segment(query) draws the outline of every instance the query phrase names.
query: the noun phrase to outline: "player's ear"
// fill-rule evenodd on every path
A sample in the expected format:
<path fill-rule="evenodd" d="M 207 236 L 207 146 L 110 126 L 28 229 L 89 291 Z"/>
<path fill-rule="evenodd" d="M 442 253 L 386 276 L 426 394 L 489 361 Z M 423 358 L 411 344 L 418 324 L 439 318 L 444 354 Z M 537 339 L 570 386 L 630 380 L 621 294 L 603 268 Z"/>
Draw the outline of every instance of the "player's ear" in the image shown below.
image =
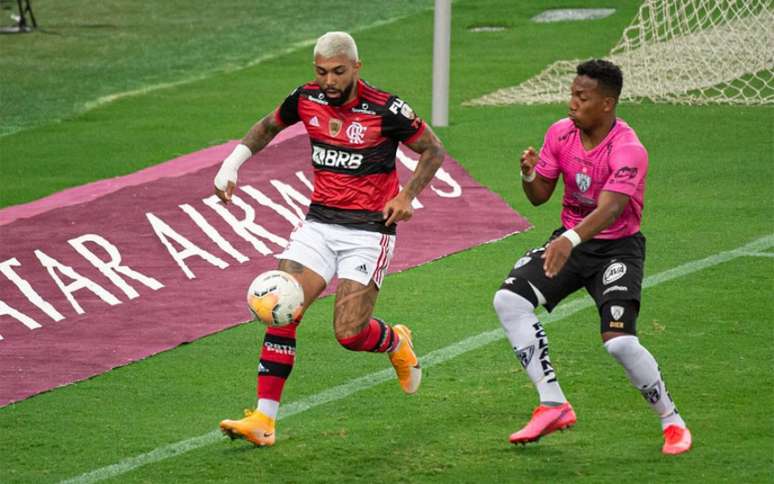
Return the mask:
<path fill-rule="evenodd" d="M 604 112 L 611 112 L 614 110 L 617 103 L 617 99 L 614 97 L 610 96 L 606 96 L 603 102 L 603 106 Z"/>

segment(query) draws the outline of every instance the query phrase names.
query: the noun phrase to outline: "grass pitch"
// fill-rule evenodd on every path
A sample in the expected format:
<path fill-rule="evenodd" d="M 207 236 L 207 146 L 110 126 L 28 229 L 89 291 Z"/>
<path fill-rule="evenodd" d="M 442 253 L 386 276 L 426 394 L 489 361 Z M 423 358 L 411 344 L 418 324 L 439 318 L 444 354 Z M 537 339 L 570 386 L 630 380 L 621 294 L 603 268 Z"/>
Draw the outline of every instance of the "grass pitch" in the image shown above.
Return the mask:
<path fill-rule="evenodd" d="M 742 256 L 646 289 L 638 325 L 642 341 L 658 359 L 670 390 L 694 434 L 695 450 L 673 459 L 661 456 L 659 422 L 600 344 L 595 309 L 588 308 L 546 325 L 557 375 L 580 418 L 576 428 L 524 448 L 508 445 L 507 436 L 526 421 L 538 398 L 503 338 L 428 367 L 419 394 L 406 398 L 392 379 L 280 420 L 276 447 L 262 449 L 218 439 L 187 452 L 167 456 L 165 449 L 181 450 L 179 442 L 213 432 L 219 419 L 238 416 L 242 408 L 253 405 L 259 330 L 255 325 L 240 326 L 77 384 L 57 389 L 0 409 L 0 482 L 56 482 L 124 462 L 112 480 L 131 482 L 214 481 L 259 482 L 559 482 L 768 482 L 774 471 L 772 452 L 773 355 L 771 326 L 772 256 Z M 522 2 L 465 0 L 453 3 L 451 126 L 437 131 L 451 154 L 478 180 L 498 193 L 536 226 L 535 230 L 387 277 L 377 308 L 379 316 L 412 326 L 420 356 L 499 328 L 489 300 L 521 252 L 542 242 L 559 223 L 560 197 L 537 209 L 529 206 L 518 185 L 517 153 L 527 145 L 540 145 L 546 126 L 566 113 L 564 105 L 467 108 L 460 102 L 531 77 L 553 60 L 605 55 L 636 12 L 635 1 L 620 2 L 615 16 L 587 23 L 531 24 L 527 19 L 545 8 L 577 6 L 569 1 Z M 290 89 L 311 78 L 309 46 L 258 64 L 165 89 L 122 98 L 53 124 L 30 117 L 3 126 L 36 126 L 0 138 L 0 206 L 26 202 L 71 186 L 130 172 L 206 146 L 240 137 L 255 119 L 272 109 Z M 618 114 L 633 126 L 649 151 L 651 162 L 643 228 L 648 240 L 646 275 L 654 275 L 773 234 L 772 108 L 698 107 L 623 104 Z M 418 113 L 429 118 L 433 12 L 412 9 L 410 16 L 357 33 L 364 78 L 407 99 Z M 390 366 L 384 356 L 348 353 L 335 342 L 330 325 L 332 299 L 316 302 L 299 329 L 299 356 L 284 396 L 286 407 Z M 156 57 L 173 58 L 179 46 L 163 39 L 164 17 L 138 14 L 145 27 L 129 22 L 115 34 L 141 35 Z M 78 86 L 90 82 L 87 70 L 61 79 L 67 87 L 64 104 L 78 105 L 125 88 L 116 84 L 106 91 Z M 276 14 L 277 28 L 310 39 L 328 29 L 324 16 L 312 27 Z M 241 41 L 216 48 L 216 61 L 247 62 Z M 471 33 L 466 27 L 494 23 L 510 26 L 505 32 Z M 24 62 L 22 51 L 7 51 L 8 39 L 0 38 L 4 62 Z M 165 458 L 135 468 L 131 458 L 155 451 Z M 140 88 L 156 80 L 128 73 L 129 88 Z M 360 7 L 376 19 L 386 9 L 374 1 Z M 41 42 L 55 37 L 33 34 L 11 42 Z M 92 35 L 71 16 L 73 36 Z M 45 118 L 59 119 L 62 112 L 41 103 Z M 208 41 L 194 27 L 188 31 L 192 44 Z M 41 82 L 52 82 L 53 74 L 41 73 Z M 207 22 L 189 10 L 191 22 Z M 609 6 L 589 0 L 587 7 Z M 315 17 L 312 7 L 301 18 Z"/>

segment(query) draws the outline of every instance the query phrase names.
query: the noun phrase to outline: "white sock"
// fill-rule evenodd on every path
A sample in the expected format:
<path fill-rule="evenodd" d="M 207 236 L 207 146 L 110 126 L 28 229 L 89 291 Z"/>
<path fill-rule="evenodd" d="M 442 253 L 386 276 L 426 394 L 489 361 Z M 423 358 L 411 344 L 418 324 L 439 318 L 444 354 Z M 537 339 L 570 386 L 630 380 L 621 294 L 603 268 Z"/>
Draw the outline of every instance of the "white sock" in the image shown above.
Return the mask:
<path fill-rule="evenodd" d="M 642 346 L 636 336 L 626 335 L 613 338 L 604 343 L 608 352 L 623 366 L 630 381 L 641 393 L 646 400 L 661 419 L 662 429 L 674 424 L 685 428 L 685 423 L 679 414 L 661 376 L 656 360 L 648 350 Z"/>
<path fill-rule="evenodd" d="M 567 401 L 559 385 L 548 355 L 548 339 L 542 326 L 534 313 L 534 306 L 527 299 L 508 290 L 499 290 L 495 293 L 493 304 L 508 339 L 519 360 L 538 391 L 541 403 L 563 403 Z"/>
<path fill-rule="evenodd" d="M 269 417 L 276 420 L 279 406 L 279 402 L 274 400 L 266 399 L 259 399 L 258 401 L 257 410 Z"/>

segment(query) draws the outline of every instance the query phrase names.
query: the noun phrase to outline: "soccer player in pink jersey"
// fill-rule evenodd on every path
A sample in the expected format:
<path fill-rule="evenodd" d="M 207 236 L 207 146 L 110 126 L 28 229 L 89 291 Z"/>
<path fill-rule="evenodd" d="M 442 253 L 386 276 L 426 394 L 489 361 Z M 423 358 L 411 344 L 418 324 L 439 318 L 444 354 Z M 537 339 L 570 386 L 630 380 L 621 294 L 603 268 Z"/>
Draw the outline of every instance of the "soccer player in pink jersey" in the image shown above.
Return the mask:
<path fill-rule="evenodd" d="M 629 379 L 660 418 L 664 437 L 663 454 L 678 454 L 688 451 L 692 444 L 691 435 L 667 390 L 656 360 L 636 337 L 636 320 L 639 313 L 646 241 L 640 229 L 648 161 L 648 154 L 632 128 L 615 115 L 624 77 L 619 67 L 605 60 L 590 60 L 577 66 L 577 75 L 572 83 L 568 117 L 553 124 L 548 130 L 539 156 L 531 146 L 522 153 L 520 165 L 523 191 L 535 207 L 549 200 L 561 175 L 565 187 L 561 217 L 562 226 L 554 232 L 544 246 L 531 250 L 518 260 L 494 298 L 494 307 L 514 351 L 539 394 L 540 402 L 527 425 L 510 436 L 510 443 L 536 442 L 540 437 L 575 424 L 577 416 L 561 389 L 549 358 L 547 334 L 535 314 L 535 308 L 541 304 L 550 312 L 564 298 L 584 287 L 593 298 L 599 311 L 601 338 L 609 354 L 622 365 Z"/>

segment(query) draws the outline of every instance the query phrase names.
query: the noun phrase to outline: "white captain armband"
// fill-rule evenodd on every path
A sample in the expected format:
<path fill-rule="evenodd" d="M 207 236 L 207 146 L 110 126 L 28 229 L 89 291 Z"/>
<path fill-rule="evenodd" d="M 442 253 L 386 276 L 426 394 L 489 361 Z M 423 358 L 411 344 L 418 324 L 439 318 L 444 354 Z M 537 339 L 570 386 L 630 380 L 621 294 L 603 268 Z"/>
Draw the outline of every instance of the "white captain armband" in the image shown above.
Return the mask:
<path fill-rule="evenodd" d="M 223 162 L 214 180 L 214 185 L 218 190 L 225 191 L 230 181 L 236 184 L 238 171 L 242 164 L 252 156 L 251 150 L 245 145 L 240 143 L 234 149 L 228 157 Z"/>

